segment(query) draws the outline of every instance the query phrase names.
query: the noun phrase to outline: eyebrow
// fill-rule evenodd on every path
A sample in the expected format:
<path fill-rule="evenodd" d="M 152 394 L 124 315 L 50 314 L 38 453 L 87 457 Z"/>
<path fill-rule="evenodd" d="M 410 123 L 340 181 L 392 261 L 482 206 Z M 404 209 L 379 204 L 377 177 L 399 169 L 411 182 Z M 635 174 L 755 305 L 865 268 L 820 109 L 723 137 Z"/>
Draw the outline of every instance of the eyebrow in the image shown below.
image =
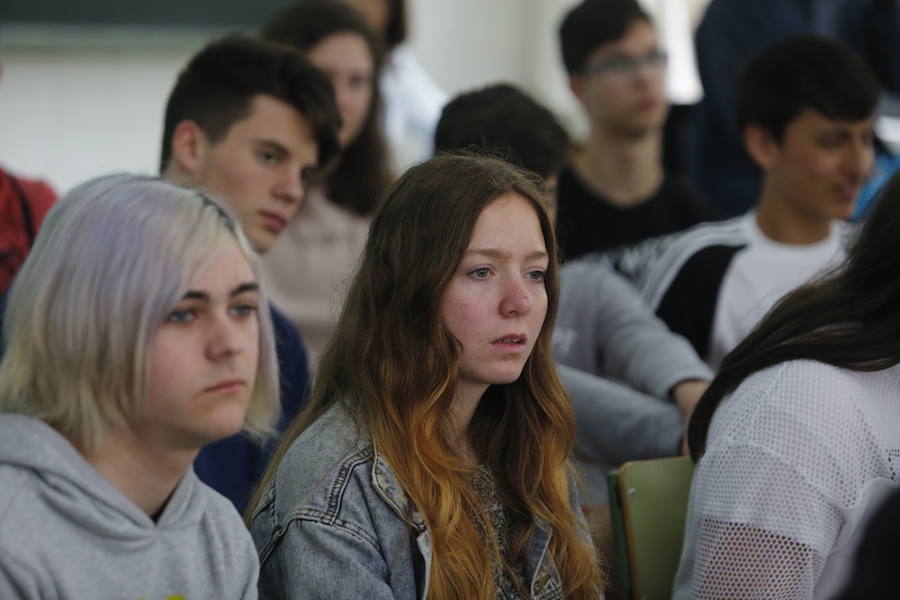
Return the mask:
<path fill-rule="evenodd" d="M 508 260 L 512 257 L 510 253 L 499 249 L 486 248 L 484 249 L 477 249 L 467 250 L 465 254 L 468 255 L 482 255 L 490 258 Z M 527 261 L 544 258 L 548 258 L 547 252 L 542 250 L 534 251 L 526 255 L 525 260 Z"/>
<path fill-rule="evenodd" d="M 265 138 L 254 138 L 254 142 L 260 145 L 268 146 L 270 147 L 280 154 L 284 156 L 291 156 L 291 153 L 289 149 L 279 142 L 271 139 Z"/>
<path fill-rule="evenodd" d="M 229 294 L 230 297 L 234 297 L 241 294 L 249 292 L 255 292 L 259 291 L 259 285 L 255 282 L 245 282 L 234 288 Z M 198 300 L 206 302 L 210 302 L 211 298 L 209 294 L 206 292 L 195 290 L 188 290 L 181 299 L 184 300 Z"/>

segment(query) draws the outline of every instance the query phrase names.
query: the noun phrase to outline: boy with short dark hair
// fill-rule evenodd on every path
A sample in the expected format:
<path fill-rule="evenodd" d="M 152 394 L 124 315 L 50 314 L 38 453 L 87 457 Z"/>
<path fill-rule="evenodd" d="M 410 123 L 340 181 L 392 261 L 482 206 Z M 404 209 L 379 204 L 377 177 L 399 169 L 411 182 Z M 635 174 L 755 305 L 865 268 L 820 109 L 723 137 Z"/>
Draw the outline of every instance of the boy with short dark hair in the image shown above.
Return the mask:
<path fill-rule="evenodd" d="M 549 187 L 553 187 L 564 162 L 569 136 L 551 112 L 514 86 L 501 83 L 460 94 L 445 105 L 436 128 L 434 144 L 436 152 L 487 149 L 490 153 L 535 173 L 546 181 Z"/>
<path fill-rule="evenodd" d="M 305 178 L 314 170 L 328 163 L 338 152 L 339 116 L 329 78 L 291 47 L 242 36 L 228 36 L 210 44 L 193 57 L 179 76 L 167 103 L 161 158 L 161 173 L 176 183 L 204 188 L 221 197 L 237 217 L 247 237 L 259 252 L 266 252 L 302 202 Z M 244 437 L 234 436 L 204 447 L 194 464 L 200 479 L 228 497 L 242 511 L 267 462 L 267 450 Z M 279 426 L 282 431 L 305 402 L 308 380 L 307 354 L 295 329 L 283 315 L 270 305 L 280 368 L 282 417 Z"/>
<path fill-rule="evenodd" d="M 659 47 L 655 30 L 649 17 L 635 0 L 585 0 L 566 15 L 559 29 L 561 50 L 571 89 L 586 111 L 590 125 L 590 137 L 559 176 L 559 241 L 564 260 L 680 230 L 717 215 L 697 198 L 692 186 L 684 178 L 664 172 L 662 162 L 662 132 L 668 109 L 664 91 L 666 55 Z"/>
<path fill-rule="evenodd" d="M 685 336 L 714 369 L 782 295 L 842 260 L 847 218 L 851 215 L 860 190 L 873 166 L 874 113 L 879 97 L 879 85 L 872 71 L 856 54 L 838 42 L 814 36 L 799 36 L 771 45 L 747 64 L 740 86 L 738 112 L 747 151 L 765 174 L 755 210 L 729 221 L 701 225 L 683 233 L 609 253 L 607 258 L 637 285 L 648 304 L 676 332 Z"/>

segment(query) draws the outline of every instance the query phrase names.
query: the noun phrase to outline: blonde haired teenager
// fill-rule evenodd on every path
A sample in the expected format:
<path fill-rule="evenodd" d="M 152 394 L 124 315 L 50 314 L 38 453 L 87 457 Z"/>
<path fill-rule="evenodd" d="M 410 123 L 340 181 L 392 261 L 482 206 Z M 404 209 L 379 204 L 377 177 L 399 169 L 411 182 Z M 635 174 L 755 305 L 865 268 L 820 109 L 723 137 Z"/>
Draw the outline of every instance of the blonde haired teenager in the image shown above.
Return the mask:
<path fill-rule="evenodd" d="M 569 459 L 574 439 L 573 412 L 553 366 L 550 339 L 558 295 L 558 269 L 553 229 L 534 182 L 511 166 L 495 159 L 448 155 L 432 159 L 409 170 L 387 194 L 373 222 L 361 266 L 353 282 L 334 338 L 323 356 L 309 407 L 288 431 L 252 504 L 251 529 L 262 560 L 260 591 L 263 598 L 598 598 L 600 579 L 571 478 Z"/>
<path fill-rule="evenodd" d="M 0 598 L 256 598 L 258 567 L 252 543 L 232 505 L 197 479 L 190 466 L 202 445 L 243 430 L 258 436 L 268 431 L 278 413 L 278 386 L 271 325 L 257 280 L 255 259 L 237 223 L 208 197 L 163 181 L 124 175 L 94 179 L 74 189 L 51 210 L 29 256 L 12 287 L 5 316 L 7 348 L 0 370 Z"/>

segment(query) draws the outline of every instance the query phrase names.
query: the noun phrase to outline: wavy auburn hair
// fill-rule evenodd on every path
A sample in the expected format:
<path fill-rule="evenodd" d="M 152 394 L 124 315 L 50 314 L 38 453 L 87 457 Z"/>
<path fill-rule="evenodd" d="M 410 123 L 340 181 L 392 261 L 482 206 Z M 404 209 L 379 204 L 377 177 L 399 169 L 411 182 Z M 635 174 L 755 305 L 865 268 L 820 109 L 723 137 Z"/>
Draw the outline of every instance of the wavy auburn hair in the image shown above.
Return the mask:
<path fill-rule="evenodd" d="M 343 402 L 363 427 L 369 429 L 376 448 L 392 467 L 405 492 L 424 516 L 434 543 L 428 596 L 441 599 L 495 598 L 489 561 L 500 558 L 495 544 L 486 547 L 477 531 L 490 525 L 473 521 L 469 515 L 482 513 L 481 504 L 470 482 L 471 468 L 465 465 L 448 440 L 446 428 L 455 391 L 461 347 L 440 319 L 441 299 L 470 241 L 475 224 L 484 208 L 503 194 L 514 193 L 530 201 L 536 212 L 550 259 L 545 281 L 548 299 L 547 317 L 530 356 L 516 382 L 489 387 L 472 419 L 468 433 L 478 457 L 497 478 L 504 503 L 515 515 L 507 559 L 513 564 L 523 558 L 527 542 L 538 521 L 553 530 L 548 549 L 559 572 L 567 598 L 596 598 L 601 580 L 586 528 L 572 510 L 569 456 L 574 442 L 574 420 L 569 400 L 557 376 L 551 354 L 550 339 L 558 302 L 558 268 L 555 236 L 535 181 L 515 167 L 493 158 L 444 154 L 410 169 L 386 195 L 372 225 L 360 268 L 352 283 L 334 338 L 322 357 L 310 404 L 288 431 L 259 489 L 265 488 L 290 444 L 335 402 Z"/>

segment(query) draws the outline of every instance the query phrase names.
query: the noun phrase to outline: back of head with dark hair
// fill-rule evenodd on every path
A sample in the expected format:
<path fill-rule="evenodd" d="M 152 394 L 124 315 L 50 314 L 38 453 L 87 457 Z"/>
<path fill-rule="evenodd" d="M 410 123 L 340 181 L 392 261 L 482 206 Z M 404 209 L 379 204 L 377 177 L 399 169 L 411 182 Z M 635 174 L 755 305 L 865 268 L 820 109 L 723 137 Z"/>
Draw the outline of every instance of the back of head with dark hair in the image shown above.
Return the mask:
<path fill-rule="evenodd" d="M 839 42 L 822 37 L 805 35 L 787 38 L 769 46 L 746 63 L 739 83 L 737 113 L 741 130 L 750 123 L 761 126 L 779 140 L 789 122 L 805 109 L 812 109 L 829 119 L 852 121 L 860 121 L 873 116 L 879 97 L 879 83 L 872 69 L 853 51 Z"/>
<path fill-rule="evenodd" d="M 378 122 L 381 100 L 377 82 L 384 58 L 384 50 L 380 36 L 370 27 L 364 17 L 351 7 L 335 0 L 301 0 L 288 5 L 273 15 L 262 28 L 261 35 L 266 39 L 286 44 L 306 53 L 329 36 L 348 32 L 360 35 L 366 42 L 374 61 L 374 76 L 372 100 L 368 116 L 358 136 L 343 149 L 338 163 L 326 181 L 327 195 L 332 202 L 362 215 L 368 215 L 373 212 L 379 196 L 390 183 L 386 146 Z"/>
<path fill-rule="evenodd" d="M 340 120 L 331 84 L 327 77 L 298 52 L 288 46 L 237 35 L 232 35 L 212 42 L 195 55 L 181 72 L 167 102 L 164 123 L 160 170 L 165 171 L 171 156 L 171 139 L 178 123 L 187 120 L 195 122 L 213 144 L 223 138 L 233 124 L 247 116 L 253 99 L 256 95 L 267 95 L 293 106 L 310 125 L 317 143 L 319 166 L 327 163 L 340 151 L 337 136 Z"/>
<path fill-rule="evenodd" d="M 501 157 L 542 177 L 546 177 L 557 174 L 564 162 L 568 143 L 568 135 L 551 112 L 513 86 L 506 84 L 497 84 L 459 95 L 445 106 L 437 126 L 435 136 L 435 151 L 447 152 L 463 150 L 484 153 Z"/>
<path fill-rule="evenodd" d="M 567 14 L 559 28 L 559 37 L 563 62 L 568 73 L 573 74 L 580 72 L 584 68 L 587 57 L 598 47 L 615 41 L 623 37 L 634 22 L 640 20 L 651 23 L 651 19 L 636 0 L 585 0 Z"/>

